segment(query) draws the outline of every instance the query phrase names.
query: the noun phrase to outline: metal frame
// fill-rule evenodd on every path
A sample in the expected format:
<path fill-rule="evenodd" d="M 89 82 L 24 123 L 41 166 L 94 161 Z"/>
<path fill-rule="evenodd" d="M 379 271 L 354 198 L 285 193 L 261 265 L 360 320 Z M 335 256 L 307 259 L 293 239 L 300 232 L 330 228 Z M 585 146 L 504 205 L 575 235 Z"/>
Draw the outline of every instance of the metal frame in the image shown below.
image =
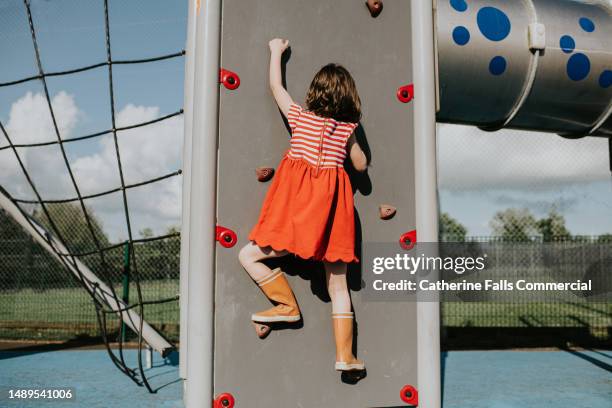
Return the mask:
<path fill-rule="evenodd" d="M 191 129 L 187 129 L 186 137 L 190 139 L 192 159 L 189 164 L 190 172 L 188 206 L 190 210 L 187 221 L 190 225 L 188 237 L 188 281 L 186 290 L 188 299 L 187 322 L 187 332 L 188 356 L 185 404 L 187 408 L 198 408 L 211 405 L 213 399 L 214 329 L 214 314 L 216 195 L 218 120 L 219 89 L 218 84 L 220 54 L 221 0 L 206 0 L 201 2 L 196 1 L 195 9 L 190 6 L 191 21 L 195 23 L 194 58 L 190 60 L 194 70 L 194 79 Z"/>
<path fill-rule="evenodd" d="M 434 9 L 433 0 L 411 0 L 412 56 L 413 79 L 415 92 L 414 109 L 415 196 L 417 236 L 419 242 L 434 243 L 438 241 L 438 216 L 436 130 L 436 93 L 435 60 Z M 441 404 L 440 349 L 440 326 L 439 303 L 430 301 L 417 302 L 417 352 L 419 405 L 428 408 L 439 408 Z"/>
<path fill-rule="evenodd" d="M 192 130 L 193 120 L 193 102 L 195 59 L 194 61 L 196 17 L 197 4 L 196 0 L 190 0 L 188 6 L 188 16 L 186 41 L 184 97 L 184 123 L 183 156 L 182 205 L 180 259 L 180 333 L 179 374 L 182 379 L 187 379 L 188 334 L 188 292 L 189 270 L 188 266 L 189 254 L 190 210 L 190 185 L 191 181 L 192 145 L 193 134 Z"/>

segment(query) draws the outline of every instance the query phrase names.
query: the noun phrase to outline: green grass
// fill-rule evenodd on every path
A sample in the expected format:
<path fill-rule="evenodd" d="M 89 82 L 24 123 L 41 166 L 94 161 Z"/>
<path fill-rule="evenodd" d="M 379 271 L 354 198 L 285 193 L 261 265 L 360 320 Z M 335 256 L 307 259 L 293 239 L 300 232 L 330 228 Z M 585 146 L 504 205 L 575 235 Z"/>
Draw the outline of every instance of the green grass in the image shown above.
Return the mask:
<path fill-rule="evenodd" d="M 83 289 L 76 287 L 36 291 L 31 289 L 0 292 L 0 338 L 68 338 L 78 335 L 97 335 L 98 331 L 95 310 L 89 296 Z M 464 302 L 463 303 L 442 303 L 443 324 L 448 327 L 583 327 L 599 329 L 612 327 L 612 303 L 533 303 L 515 304 Z M 145 319 L 171 338 L 175 338 L 178 333 L 179 312 L 178 301 L 168 303 L 145 306 Z M 141 285 L 144 301 L 173 297 L 178 293 L 179 285 L 178 280 L 159 280 L 157 281 L 144 281 Z M 112 313 L 109 317 L 109 328 L 117 328 L 117 319 Z M 130 298 L 133 303 L 137 298 L 135 286 L 132 282 L 130 289 Z M 120 296 L 122 292 L 120 284 L 114 288 Z"/>
<path fill-rule="evenodd" d="M 68 338 L 77 335 L 83 335 L 94 336 L 98 334 L 97 320 L 94 305 L 89 295 L 80 287 L 70 288 L 50 289 L 39 291 L 28 289 L 17 291 L 0 291 L 0 338 Z M 172 301 L 167 303 L 144 305 L 144 316 L 147 321 L 162 331 L 166 330 L 169 337 L 174 337 L 178 329 L 179 313 L 178 301 Z M 160 280 L 158 281 L 145 281 L 141 283 L 142 296 L 144 301 L 148 301 L 175 297 L 178 292 L 178 280 Z M 118 327 L 118 318 L 113 314 L 107 314 L 108 328 L 112 330 Z M 136 302 L 137 298 L 136 285 L 132 283 L 130 287 L 130 302 Z M 116 285 L 115 290 L 120 297 L 122 290 L 121 285 Z M 138 306 L 134 309 L 138 313 Z"/>

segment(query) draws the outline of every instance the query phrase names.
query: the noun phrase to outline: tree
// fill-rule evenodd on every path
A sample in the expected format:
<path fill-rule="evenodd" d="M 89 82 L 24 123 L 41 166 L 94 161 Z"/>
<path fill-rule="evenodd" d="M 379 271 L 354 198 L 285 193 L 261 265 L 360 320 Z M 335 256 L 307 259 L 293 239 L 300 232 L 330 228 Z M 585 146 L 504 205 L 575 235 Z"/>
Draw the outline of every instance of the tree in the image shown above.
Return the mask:
<path fill-rule="evenodd" d="M 153 231 L 150 227 L 147 227 L 139 231 L 139 234 L 141 238 L 146 239 L 151 238 L 154 236 L 154 232 Z"/>
<path fill-rule="evenodd" d="M 565 225 L 565 218 L 555 210 L 554 206 L 550 211 L 547 217 L 541 219 L 536 222 L 536 226 L 541 235 L 544 242 L 551 242 L 557 240 L 569 239 L 571 236 Z"/>
<path fill-rule="evenodd" d="M 166 233 L 168 235 L 179 234 L 180 232 L 180 226 L 171 226 L 167 228 Z"/>
<path fill-rule="evenodd" d="M 612 233 L 605 233 L 607 234 L 603 234 L 598 237 L 597 242 L 602 243 L 612 243 Z"/>
<path fill-rule="evenodd" d="M 72 253 L 80 253 L 93 251 L 97 249 L 93 239 L 92 230 L 101 248 L 109 247 L 110 243 L 101 223 L 95 215 L 91 208 L 85 207 L 89 220 L 89 224 L 87 221 L 80 205 L 75 203 L 55 203 L 53 204 L 47 204 L 46 208 L 53 223 L 58 230 L 55 230 L 44 211 L 40 208 L 35 209 L 32 214 L 33 218 L 52 234 L 61 236 Z"/>
<path fill-rule="evenodd" d="M 168 238 L 151 240 L 147 242 L 138 243 L 135 252 L 138 263 L 138 272 L 142 280 L 162 279 L 173 279 L 177 277 L 180 266 L 180 237 L 173 236 Z M 157 238 L 161 235 L 156 235 L 152 228 L 146 227 L 139 231 L 140 237 L 144 239 L 153 238 Z M 171 226 L 166 229 L 165 235 L 172 235 L 179 232 L 179 227 L 175 226 Z"/>
<path fill-rule="evenodd" d="M 443 241 L 460 242 L 464 242 L 466 238 L 467 232 L 467 228 L 453 218 L 447 213 L 442 213 L 440 217 L 439 224 L 439 235 Z"/>
<path fill-rule="evenodd" d="M 520 209 L 510 208 L 496 213 L 492 219 L 490 225 L 495 235 L 501 237 L 504 241 L 521 242 L 531 241 L 531 237 L 537 234 L 536 220 L 527 208 Z"/>
<path fill-rule="evenodd" d="M 7 214 L 4 210 L 0 209 L 0 280 L 4 289 L 22 290 L 24 288 L 32 288 L 38 291 L 53 287 L 54 288 L 73 285 L 74 281 L 69 274 L 65 273 L 61 264 L 32 239 L 16 221 Z"/>

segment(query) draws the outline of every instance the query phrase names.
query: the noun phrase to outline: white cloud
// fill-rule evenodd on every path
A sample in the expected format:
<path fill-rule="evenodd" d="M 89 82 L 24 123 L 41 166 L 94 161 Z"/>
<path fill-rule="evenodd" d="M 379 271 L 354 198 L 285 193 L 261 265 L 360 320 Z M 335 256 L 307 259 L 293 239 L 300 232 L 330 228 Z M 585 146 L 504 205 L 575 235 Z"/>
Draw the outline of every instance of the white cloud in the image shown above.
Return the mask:
<path fill-rule="evenodd" d="M 177 117 L 154 124 L 117 133 L 124 179 L 127 185 L 146 181 L 179 170 L 181 161 L 182 135 L 182 117 Z M 128 201 L 133 231 L 135 233 L 146 227 L 152 228 L 156 233 L 163 234 L 168 226 L 178 224 L 180 217 L 180 207 L 181 177 L 174 177 L 162 181 L 128 190 Z M 111 189 L 120 185 L 115 145 L 112 134 L 99 139 L 99 150 L 95 153 L 78 158 L 73 165 L 76 177 L 85 194 Z M 117 113 L 117 126 L 121 127 L 152 120 L 160 116 L 159 107 L 134 106 L 130 104 Z M 95 210 L 104 218 L 120 217 L 123 221 L 123 202 L 118 194 L 112 199 L 98 200 Z M 119 233 L 117 238 L 126 238 L 125 233 Z"/>
<path fill-rule="evenodd" d="M 7 131 L 12 139 L 13 143 L 19 144 L 52 141 L 57 139 L 52 120 L 46 99 L 41 93 L 35 93 L 29 92 L 12 104 L 10 112 L 9 120 L 7 124 Z M 51 98 L 52 105 L 60 134 L 63 138 L 70 137 L 79 118 L 80 112 L 75 103 L 73 96 L 61 91 Z"/>
<path fill-rule="evenodd" d="M 154 124 L 117 133 L 124 177 L 126 184 L 138 183 L 176 171 L 180 168 L 182 143 L 182 117 L 177 117 Z M 133 230 L 135 234 L 144 227 L 153 228 L 156 233 L 164 233 L 168 226 L 178 224 L 180 217 L 180 177 L 173 177 L 163 181 L 128 190 L 128 198 Z M 112 134 L 78 143 L 89 143 L 86 155 L 82 153 L 72 144 L 68 145 L 68 157 L 78 185 L 83 195 L 94 194 L 120 186 L 115 146 Z M 58 145 L 20 149 L 20 153 L 43 198 L 64 198 L 76 196 Z M 43 95 L 28 93 L 12 104 L 6 128 L 14 143 L 27 143 L 49 141 L 56 139 L 47 104 Z M 111 240 L 126 239 L 121 193 L 110 196 L 86 201 L 103 224 Z M 15 196 L 32 198 L 11 149 L 0 152 L 0 184 Z M 72 137 L 82 115 L 75 103 L 73 96 L 62 91 L 53 97 L 52 102 L 62 137 Z M 129 104 L 117 113 L 117 126 L 124 126 L 152 120 L 160 116 L 159 107 L 136 106 Z"/>
<path fill-rule="evenodd" d="M 502 130 L 494 133 L 482 131 L 473 127 L 442 124 L 438 128 L 439 170 L 440 188 L 452 190 L 476 190 L 514 188 L 529 188 L 545 190 L 556 186 L 605 180 L 610 179 L 607 139 L 590 137 L 577 140 L 569 140 L 553 134 L 513 130 Z"/>
<path fill-rule="evenodd" d="M 29 92 L 12 104 L 5 128 L 13 144 L 24 144 L 53 141 L 58 139 L 55 130 L 46 99 L 42 94 Z M 57 145 L 40 147 L 24 148 L 17 149 L 20 157 L 40 193 L 47 198 L 58 198 L 70 190 L 71 186 L 60 151 Z M 33 199 L 33 194 L 11 149 L 2 150 L 3 155 L 0 166 L 0 181 L 5 188 L 17 197 Z M 73 96 L 62 91 L 52 97 L 51 101 L 60 134 L 64 138 L 71 136 L 81 114 L 74 101 Z M 2 136 L 2 146 L 8 145 L 8 141 Z"/>

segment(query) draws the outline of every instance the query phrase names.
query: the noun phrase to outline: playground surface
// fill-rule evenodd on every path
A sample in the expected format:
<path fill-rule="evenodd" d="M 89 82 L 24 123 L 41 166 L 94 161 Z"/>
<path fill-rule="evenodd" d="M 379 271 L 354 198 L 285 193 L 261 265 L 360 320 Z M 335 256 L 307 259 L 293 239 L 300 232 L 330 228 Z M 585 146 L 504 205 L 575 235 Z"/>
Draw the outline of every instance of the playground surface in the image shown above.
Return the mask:
<path fill-rule="evenodd" d="M 445 408 L 565 408 L 612 408 L 612 350 L 572 350 L 568 351 L 452 351 L 443 354 L 443 399 Z M 147 371 L 152 387 L 158 389 L 157 394 L 149 394 L 144 387 L 138 387 L 116 369 L 109 360 L 105 350 L 91 349 L 52 351 L 22 349 L 17 351 L 5 350 L 0 352 L 0 388 L 4 394 L 8 387 L 71 387 L 75 390 L 76 400 L 71 402 L 11 402 L 2 396 L 0 407 L 38 407 L 46 405 L 56 407 L 122 408 L 135 407 L 168 408 L 182 408 L 182 384 L 178 377 L 178 359 L 175 355 L 163 361 L 158 355 L 154 356 L 153 367 Z M 125 350 L 126 358 L 133 368 L 136 364 L 136 350 Z M 260 408 L 250 403 L 247 408 Z M 237 400 L 237 407 L 246 407 Z"/>

